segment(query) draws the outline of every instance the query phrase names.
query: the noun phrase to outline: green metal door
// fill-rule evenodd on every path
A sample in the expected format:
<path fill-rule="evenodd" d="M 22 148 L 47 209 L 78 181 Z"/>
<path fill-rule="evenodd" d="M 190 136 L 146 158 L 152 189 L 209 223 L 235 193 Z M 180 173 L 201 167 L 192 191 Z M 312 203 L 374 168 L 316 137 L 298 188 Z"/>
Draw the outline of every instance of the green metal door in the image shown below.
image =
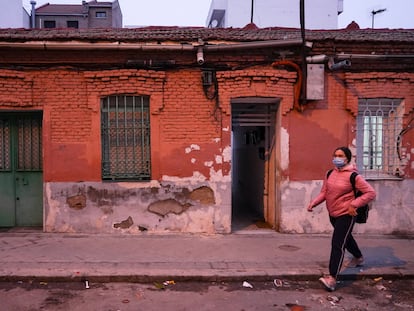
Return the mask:
<path fill-rule="evenodd" d="M 42 117 L 41 113 L 0 113 L 0 227 L 4 227 L 41 226 L 43 222 L 43 187 L 42 164 Z"/>

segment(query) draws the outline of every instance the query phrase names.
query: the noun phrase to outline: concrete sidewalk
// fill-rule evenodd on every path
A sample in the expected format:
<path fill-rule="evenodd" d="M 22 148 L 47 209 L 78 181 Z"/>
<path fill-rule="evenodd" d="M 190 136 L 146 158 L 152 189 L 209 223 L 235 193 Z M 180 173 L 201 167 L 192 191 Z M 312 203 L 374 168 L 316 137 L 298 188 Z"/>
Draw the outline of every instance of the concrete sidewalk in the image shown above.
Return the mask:
<path fill-rule="evenodd" d="M 200 235 L 176 234 L 156 235 L 152 234 L 134 235 L 103 235 L 44 233 L 36 232 L 0 232 L 0 278 L 4 281 L 30 280 L 59 281 L 78 280 L 85 279 L 96 282 L 124 281 L 129 282 L 147 282 L 167 280 L 222 281 L 292 279 L 315 280 L 327 271 L 330 246 L 330 235 L 318 235 L 282 234 L 271 231 L 245 231 L 241 233 L 225 235 Z M 343 278 L 383 277 L 390 279 L 414 277 L 414 240 L 385 236 L 356 236 L 366 260 L 364 267 L 360 268 L 346 269 L 342 272 Z"/>

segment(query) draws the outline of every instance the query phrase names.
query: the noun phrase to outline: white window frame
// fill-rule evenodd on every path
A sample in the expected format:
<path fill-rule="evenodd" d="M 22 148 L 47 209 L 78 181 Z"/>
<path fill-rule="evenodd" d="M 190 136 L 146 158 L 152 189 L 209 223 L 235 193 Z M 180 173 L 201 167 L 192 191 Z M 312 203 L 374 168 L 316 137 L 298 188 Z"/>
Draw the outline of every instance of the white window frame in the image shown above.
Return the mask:
<path fill-rule="evenodd" d="M 102 19 L 106 19 L 108 14 L 107 13 L 106 11 L 96 11 L 95 14 L 95 18 Z"/>
<path fill-rule="evenodd" d="M 401 165 L 398 155 L 398 139 L 402 130 L 403 110 L 403 104 L 401 99 L 383 98 L 363 98 L 358 101 L 357 127 L 356 146 L 356 162 L 358 170 L 368 179 L 400 179 Z"/>

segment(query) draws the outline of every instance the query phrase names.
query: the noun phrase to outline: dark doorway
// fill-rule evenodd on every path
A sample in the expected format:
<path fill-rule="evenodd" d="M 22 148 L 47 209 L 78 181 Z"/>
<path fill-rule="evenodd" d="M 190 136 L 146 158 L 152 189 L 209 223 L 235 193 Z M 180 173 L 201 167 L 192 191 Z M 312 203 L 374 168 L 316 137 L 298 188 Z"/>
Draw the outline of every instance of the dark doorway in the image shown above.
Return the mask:
<path fill-rule="evenodd" d="M 275 200 L 268 197 L 273 195 L 274 189 L 270 188 L 275 184 L 270 178 L 274 178 L 274 174 L 269 174 L 269 169 L 274 169 L 274 165 L 270 165 L 272 149 L 275 142 L 275 128 L 277 105 L 276 99 L 249 98 L 232 101 L 232 231 L 247 229 L 270 229 L 274 227 L 274 220 L 268 215 L 274 215 L 274 208 Z"/>

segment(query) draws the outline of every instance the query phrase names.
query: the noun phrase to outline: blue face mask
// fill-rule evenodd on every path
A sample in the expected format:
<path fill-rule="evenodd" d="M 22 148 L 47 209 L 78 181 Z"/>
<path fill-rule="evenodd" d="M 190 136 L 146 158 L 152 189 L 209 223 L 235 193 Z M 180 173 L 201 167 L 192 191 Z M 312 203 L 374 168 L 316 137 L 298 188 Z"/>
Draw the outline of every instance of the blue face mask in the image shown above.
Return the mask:
<path fill-rule="evenodd" d="M 338 168 L 342 168 L 343 167 L 347 164 L 344 158 L 335 157 L 332 161 L 334 165 Z"/>

